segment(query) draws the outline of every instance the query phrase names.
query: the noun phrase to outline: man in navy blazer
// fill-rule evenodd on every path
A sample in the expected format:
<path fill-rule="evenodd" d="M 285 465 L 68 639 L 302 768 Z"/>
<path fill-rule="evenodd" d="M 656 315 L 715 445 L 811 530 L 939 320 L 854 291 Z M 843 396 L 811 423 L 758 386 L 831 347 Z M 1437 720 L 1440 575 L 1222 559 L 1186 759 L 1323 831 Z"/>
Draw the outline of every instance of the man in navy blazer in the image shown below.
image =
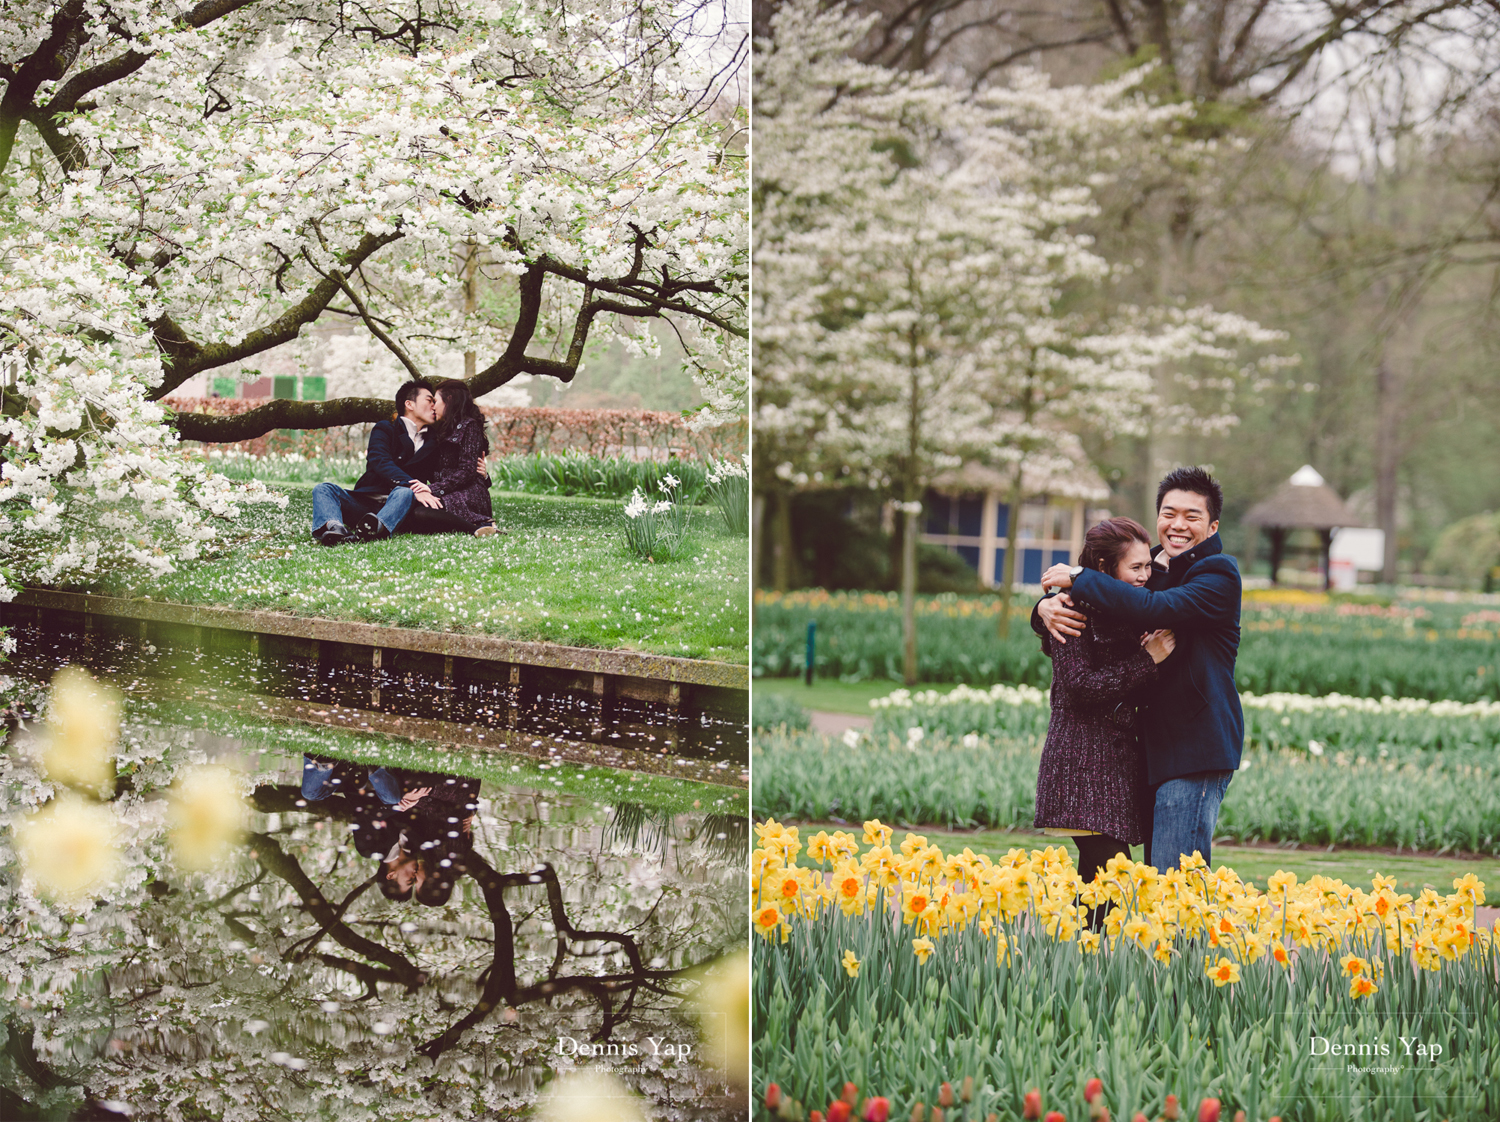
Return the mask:
<path fill-rule="evenodd" d="M 319 483 L 313 490 L 313 537 L 331 547 L 359 536 L 378 540 L 394 534 L 416 502 L 439 508 L 441 501 L 431 493 L 426 481 L 438 445 L 423 438 L 423 430 L 435 421 L 433 389 L 424 379 L 405 382 L 395 395 L 396 417 L 375 423 L 368 441 L 366 469 L 351 491 L 330 482 Z"/>
<path fill-rule="evenodd" d="M 1157 497 L 1157 531 L 1160 544 L 1153 550 L 1153 573 L 1143 589 L 1090 570 L 1058 565 L 1043 573 L 1043 586 L 1067 590 L 1104 613 L 1139 626 L 1144 631 L 1168 628 L 1176 634 L 1176 650 L 1161 665 L 1158 683 L 1139 707 L 1139 725 L 1152 795 L 1145 861 L 1161 868 L 1176 866 L 1181 855 L 1199 852 L 1208 861 L 1219 809 L 1231 778 L 1240 765 L 1245 724 L 1233 673 L 1240 635 L 1241 578 L 1234 559 L 1223 553 L 1218 533 L 1223 490 L 1207 471 L 1195 467 L 1176 469 L 1160 482 Z M 1039 634 L 1044 626 L 1059 644 L 1080 634 L 1088 619 L 1073 609 L 1068 595 L 1044 599 L 1032 617 Z"/>

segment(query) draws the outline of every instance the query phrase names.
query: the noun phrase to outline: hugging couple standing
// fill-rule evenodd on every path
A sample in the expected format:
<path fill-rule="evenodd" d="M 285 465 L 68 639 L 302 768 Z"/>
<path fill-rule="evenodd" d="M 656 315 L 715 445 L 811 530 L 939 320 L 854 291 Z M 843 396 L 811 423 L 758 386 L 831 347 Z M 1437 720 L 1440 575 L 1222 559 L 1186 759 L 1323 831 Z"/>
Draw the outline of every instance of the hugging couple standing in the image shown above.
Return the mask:
<path fill-rule="evenodd" d="M 1144 862 L 1164 870 L 1197 853 L 1208 862 L 1220 805 L 1241 757 L 1245 724 L 1233 674 L 1239 640 L 1240 574 L 1233 558 L 1223 554 L 1218 532 L 1223 490 L 1207 471 L 1196 467 L 1175 470 L 1160 482 L 1157 494 L 1157 546 L 1153 549 L 1144 527 L 1128 518 L 1111 518 L 1089 529 L 1078 566 L 1053 565 L 1042 577 L 1044 587 L 1060 590 L 1039 602 L 1031 620 L 1053 662 L 1052 714 L 1039 772 L 1035 825 L 1050 833 L 1074 837 L 1079 849 L 1078 872 L 1087 883 L 1116 853 L 1129 857 L 1129 845 L 1145 842 Z"/>
<path fill-rule="evenodd" d="M 493 515 L 485 457 L 488 450 L 483 417 L 465 382 L 453 378 L 433 386 L 425 380 L 406 381 L 395 393 L 395 417 L 376 423 L 370 433 L 365 471 L 352 491 L 326 481 L 313 488 L 313 537 L 332 547 L 351 540 L 381 540 L 400 532 L 469 534 L 485 538 L 498 532 Z"/>

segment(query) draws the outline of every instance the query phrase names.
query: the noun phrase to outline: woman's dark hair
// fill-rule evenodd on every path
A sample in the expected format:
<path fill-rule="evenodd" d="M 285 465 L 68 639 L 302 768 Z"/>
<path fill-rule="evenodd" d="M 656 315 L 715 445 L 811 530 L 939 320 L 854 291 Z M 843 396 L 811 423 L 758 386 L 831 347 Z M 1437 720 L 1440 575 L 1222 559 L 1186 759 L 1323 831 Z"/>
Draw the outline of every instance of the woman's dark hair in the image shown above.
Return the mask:
<path fill-rule="evenodd" d="M 1134 520 L 1122 516 L 1102 521 L 1089 529 L 1077 563 L 1086 568 L 1100 570 L 1114 578 L 1121 558 L 1133 543 L 1138 542 L 1150 545 L 1150 539 L 1145 528 Z"/>
<path fill-rule="evenodd" d="M 457 379 L 449 379 L 437 384 L 434 395 L 444 402 L 444 416 L 432 428 L 432 438 L 441 439 L 451 432 L 462 419 L 472 419 L 478 421 L 481 436 L 484 430 L 484 418 L 466 383 Z"/>
<path fill-rule="evenodd" d="M 1215 522 L 1219 520 L 1223 505 L 1223 488 L 1212 475 L 1201 467 L 1178 467 L 1159 482 L 1155 507 L 1159 513 L 1165 495 L 1170 491 L 1179 490 L 1198 495 L 1204 498 L 1208 508 L 1209 522 Z"/>
<path fill-rule="evenodd" d="M 417 902 L 426 906 L 441 906 L 447 903 L 451 897 L 454 887 L 454 881 L 451 876 L 438 877 L 430 874 L 416 890 L 415 897 Z"/>

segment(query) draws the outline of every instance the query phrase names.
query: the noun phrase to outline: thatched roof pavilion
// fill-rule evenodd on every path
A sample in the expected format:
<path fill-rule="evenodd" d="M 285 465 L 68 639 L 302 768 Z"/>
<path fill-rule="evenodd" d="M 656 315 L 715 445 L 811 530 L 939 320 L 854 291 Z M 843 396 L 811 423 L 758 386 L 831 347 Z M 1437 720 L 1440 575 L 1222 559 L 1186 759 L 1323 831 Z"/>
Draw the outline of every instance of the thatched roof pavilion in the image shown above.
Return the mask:
<path fill-rule="evenodd" d="M 1363 526 L 1363 521 L 1351 512 L 1339 496 L 1311 465 L 1304 465 L 1273 495 L 1255 504 L 1244 517 L 1244 524 L 1263 528 L 1271 542 L 1271 580 L 1276 584 L 1288 534 L 1294 530 L 1316 530 L 1321 538 L 1321 564 L 1326 589 L 1329 581 L 1329 554 L 1333 529 Z"/>

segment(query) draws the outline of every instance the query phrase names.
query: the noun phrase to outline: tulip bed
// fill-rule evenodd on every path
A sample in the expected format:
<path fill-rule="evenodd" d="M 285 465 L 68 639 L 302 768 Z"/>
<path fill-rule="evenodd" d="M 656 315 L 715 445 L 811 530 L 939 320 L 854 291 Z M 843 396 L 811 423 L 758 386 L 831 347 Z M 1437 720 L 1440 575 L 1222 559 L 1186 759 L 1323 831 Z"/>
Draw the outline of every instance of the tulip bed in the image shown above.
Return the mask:
<path fill-rule="evenodd" d="M 1500 703 L 1246 694 L 1241 697 L 1246 721 L 1246 750 L 1217 822 L 1218 835 L 1249 841 L 1289 841 L 1307 844 L 1500 853 Z M 810 820 L 884 818 L 903 823 L 965 827 L 1030 828 L 1037 770 L 1050 712 L 1047 693 L 1034 687 L 998 685 L 985 690 L 961 686 L 947 693 L 899 690 L 871 702 L 875 723 L 869 735 L 846 734 L 844 741 L 788 731 L 758 735 L 755 767 L 756 813 Z"/>
<path fill-rule="evenodd" d="M 1315 756 L 1342 750 L 1373 755 L 1461 749 L 1488 749 L 1500 742 L 1500 701 L 1478 701 L 1469 703 L 1408 698 L 1364 698 L 1335 694 L 1321 697 L 1291 694 L 1258 695 L 1248 692 L 1241 695 L 1247 746 L 1272 749 L 1294 748 Z M 998 685 L 984 689 L 961 686 L 948 692 L 896 690 L 871 702 L 877 736 L 891 732 L 905 737 L 911 727 L 960 739 L 967 734 L 1044 737 L 1051 711 L 1048 693 L 1035 687 Z"/>
<path fill-rule="evenodd" d="M 1215 835 L 1245 841 L 1284 841 L 1319 846 L 1394 847 L 1426 851 L 1500 854 L 1500 759 L 1492 748 L 1475 747 L 1434 752 L 1398 748 L 1357 756 L 1347 750 L 1327 751 L 1319 758 L 1302 749 L 1250 749 L 1221 806 Z M 962 828 L 1031 829 L 1040 750 L 1040 739 L 971 734 L 958 739 L 941 732 L 917 740 L 895 734 L 841 741 L 818 733 L 758 733 L 752 751 L 754 814 L 810 821 L 884 819 L 904 824 Z"/>
<path fill-rule="evenodd" d="M 1320 595 L 1251 592 L 1242 605 L 1242 635 L 1235 677 L 1240 688 L 1260 694 L 1283 692 L 1314 695 L 1386 696 L 1467 701 L 1500 699 L 1500 611 L 1484 602 L 1375 604 L 1333 600 Z M 785 677 L 803 673 L 807 623 L 817 621 L 817 674 L 851 681 L 902 678 L 900 598 L 886 593 L 831 593 L 818 591 L 757 594 L 753 669 L 756 676 Z M 941 595 L 917 600 L 919 677 L 922 682 L 1005 683 L 1047 687 L 1052 668 L 1028 626 L 1030 600 L 1018 607 L 1008 639 L 997 637 L 1000 603 L 994 596 Z"/>
<path fill-rule="evenodd" d="M 1473 876 L 1455 879 L 1452 893 L 1397 894 L 1388 878 L 1377 877 L 1368 891 L 1326 878 L 1276 873 L 1262 891 L 1223 867 L 1213 872 L 1193 857 L 1165 872 L 1118 859 L 1086 886 L 1060 849 L 1012 851 L 1000 862 L 968 852 L 946 855 L 914 833 L 893 850 L 891 830 L 875 821 L 865 823 L 863 840 L 843 831 L 807 838 L 769 819 L 756 827 L 760 842 L 753 855 L 755 949 L 753 1063 L 758 1079 L 777 1088 L 756 1106 L 758 1117 L 799 1118 L 860 1088 L 877 1089 L 885 1117 L 920 1118 L 936 1103 L 944 1120 L 1037 1118 L 1044 1103 L 1075 1117 L 1166 1117 L 1167 1092 L 1211 1111 L 1296 1122 L 1342 1122 L 1355 1118 L 1473 1122 L 1500 1117 L 1500 966 L 1493 935 L 1473 925 L 1485 889 Z M 1109 907 L 1099 932 L 1087 927 L 1088 908 Z"/>

